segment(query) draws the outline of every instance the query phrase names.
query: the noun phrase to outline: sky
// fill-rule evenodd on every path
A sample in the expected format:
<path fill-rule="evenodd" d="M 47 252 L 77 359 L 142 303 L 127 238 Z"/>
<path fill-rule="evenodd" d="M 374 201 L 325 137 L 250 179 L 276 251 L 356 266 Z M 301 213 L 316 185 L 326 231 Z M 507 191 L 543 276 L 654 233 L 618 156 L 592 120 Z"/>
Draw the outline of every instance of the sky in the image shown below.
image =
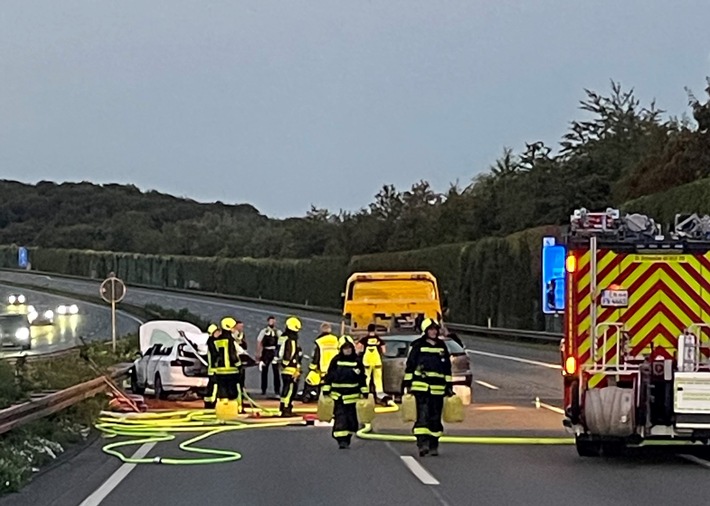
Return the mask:
<path fill-rule="evenodd" d="M 205 202 L 250 203 L 273 218 L 304 215 L 312 205 L 333 210 L 356 210 L 368 204 L 384 183 L 404 189 L 422 178 L 444 192 L 452 181 L 467 186 L 475 175 L 488 169 L 506 145 L 520 151 L 528 141 L 557 142 L 572 119 L 583 117 L 577 106 L 585 88 L 608 92 L 611 78 L 635 89 L 642 101 L 656 100 L 661 108 L 676 116 L 688 111 L 686 85 L 700 97 L 710 70 L 710 2 L 706 0 L 378 0 L 200 1 L 166 0 L 3 0 L 0 12 L 0 179 L 131 183 L 144 190 L 152 189 Z"/>

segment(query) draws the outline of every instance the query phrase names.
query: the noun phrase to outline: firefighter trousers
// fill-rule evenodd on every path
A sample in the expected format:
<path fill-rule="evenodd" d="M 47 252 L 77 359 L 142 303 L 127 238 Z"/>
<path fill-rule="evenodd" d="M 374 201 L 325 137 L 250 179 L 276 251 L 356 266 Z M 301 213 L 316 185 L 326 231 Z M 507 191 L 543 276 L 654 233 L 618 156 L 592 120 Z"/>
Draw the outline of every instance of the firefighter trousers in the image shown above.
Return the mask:
<path fill-rule="evenodd" d="M 241 397 L 240 378 L 239 373 L 235 373 L 231 374 L 221 374 L 215 375 L 217 386 L 217 399 L 237 400 L 241 402 Z"/>
<path fill-rule="evenodd" d="M 291 414 L 293 405 L 293 401 L 296 385 L 296 380 L 291 374 L 281 374 L 281 389 L 280 410 L 282 414 Z"/>
<path fill-rule="evenodd" d="M 261 388 L 262 394 L 267 394 L 269 371 L 271 371 L 273 375 L 274 393 L 279 396 L 281 389 L 281 379 L 278 365 L 274 360 L 274 352 L 266 353 L 270 350 L 265 350 L 262 355 L 262 361 L 264 365 L 261 371 Z"/>
<path fill-rule="evenodd" d="M 204 405 L 205 409 L 214 409 L 216 404 L 218 387 L 215 374 L 210 374 L 208 378 L 208 383 L 205 394 L 204 399 Z"/>
<path fill-rule="evenodd" d="M 365 367 L 366 377 L 366 383 L 369 390 L 371 390 L 371 382 L 374 383 L 374 391 L 377 395 L 377 397 L 382 397 L 384 394 L 382 365 L 378 366 L 369 366 Z"/>
<path fill-rule="evenodd" d="M 356 403 L 345 404 L 341 399 L 335 400 L 334 411 L 334 422 L 332 435 L 339 443 L 342 442 L 350 443 L 352 436 L 358 430 L 358 423 L 356 407 Z"/>
<path fill-rule="evenodd" d="M 417 440 L 417 446 L 421 449 L 434 449 L 438 448 L 439 440 L 443 432 L 442 416 L 444 396 L 421 392 L 414 392 L 417 411 L 417 418 L 413 428 L 413 432 Z"/>

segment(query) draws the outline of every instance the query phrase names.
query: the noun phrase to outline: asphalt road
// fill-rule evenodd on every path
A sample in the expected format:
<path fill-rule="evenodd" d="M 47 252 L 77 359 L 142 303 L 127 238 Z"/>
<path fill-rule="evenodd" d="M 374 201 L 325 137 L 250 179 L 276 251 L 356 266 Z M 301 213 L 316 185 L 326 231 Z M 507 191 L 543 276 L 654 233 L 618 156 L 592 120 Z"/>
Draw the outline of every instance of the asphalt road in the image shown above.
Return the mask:
<path fill-rule="evenodd" d="M 0 357 L 13 357 L 21 354 L 26 355 L 36 355 L 63 350 L 81 344 L 77 337 L 82 336 L 87 340 L 104 339 L 111 339 L 111 312 L 107 307 L 73 300 L 69 297 L 63 297 L 47 294 L 39 291 L 20 289 L 0 284 L 0 313 L 26 313 L 29 305 L 34 306 L 36 310 L 42 312 L 47 309 L 56 311 L 57 305 L 76 303 L 81 311 L 76 315 L 55 315 L 55 321 L 53 325 L 31 326 L 31 350 L 21 352 L 16 349 L 10 348 L 0 350 Z M 137 331 L 140 321 L 133 316 L 122 313 L 117 313 L 117 332 L 119 336 Z M 27 298 L 26 304 L 21 306 L 12 306 L 7 303 L 9 294 L 23 293 Z"/>
<path fill-rule="evenodd" d="M 144 504 L 163 505 L 190 504 L 389 505 L 396 504 L 419 505 L 552 505 L 707 504 L 710 500 L 710 463 L 707 452 L 693 454 L 701 460 L 680 456 L 691 453 L 689 448 L 651 447 L 632 449 L 619 458 L 581 459 L 572 446 L 445 444 L 439 457 L 417 458 L 413 444 L 355 440 L 352 450 L 338 451 L 328 428 L 314 427 L 276 428 L 217 435 L 205 445 L 239 451 L 244 459 L 230 464 L 199 466 L 144 465 L 123 467 L 116 459 L 102 454 L 100 440 L 35 479 L 21 494 L 0 498 L 0 504 L 27 505 L 109 505 Z M 475 370 L 474 404 L 469 411 L 479 431 L 510 435 L 563 435 L 560 416 L 553 412 L 560 403 L 560 376 L 556 349 L 470 338 L 467 343 Z M 203 297 L 129 288 L 127 300 L 134 304 L 153 303 L 178 309 L 185 307 L 209 319 L 231 314 L 246 321 L 247 338 L 252 340 L 270 312 L 282 320 L 290 311 Z M 54 287 L 94 293 L 98 284 L 1 273 L 23 282 L 51 283 Z M 303 342 L 311 340 L 321 320 L 333 320 L 332 315 L 300 314 L 304 322 Z M 178 440 L 146 448 L 148 456 L 179 456 Z M 533 401 L 538 396 L 549 408 L 534 409 Z M 253 372 L 247 381 L 250 387 L 256 382 Z M 91 495 L 101 488 L 106 494 Z"/>

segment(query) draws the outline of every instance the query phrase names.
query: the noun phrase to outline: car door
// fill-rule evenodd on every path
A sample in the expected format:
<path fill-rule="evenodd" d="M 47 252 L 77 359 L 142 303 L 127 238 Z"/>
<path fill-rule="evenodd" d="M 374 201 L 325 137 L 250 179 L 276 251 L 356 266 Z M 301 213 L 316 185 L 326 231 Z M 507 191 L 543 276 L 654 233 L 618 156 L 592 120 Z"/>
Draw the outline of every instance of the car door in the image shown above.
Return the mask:
<path fill-rule="evenodd" d="M 147 370 L 150 359 L 152 355 L 155 350 L 157 345 L 155 345 L 152 347 L 147 349 L 145 353 L 136 362 L 135 368 L 137 381 L 139 385 L 146 386 L 148 377 L 147 374 Z"/>
<path fill-rule="evenodd" d="M 404 374 L 409 347 L 409 343 L 402 341 L 386 340 L 386 346 L 385 353 L 383 357 L 383 386 L 386 394 L 401 394 L 401 385 L 404 378 Z"/>
<path fill-rule="evenodd" d="M 149 386 L 154 387 L 154 381 L 156 373 L 163 355 L 163 346 L 159 344 L 156 344 L 150 358 L 149 358 L 146 372 L 147 378 L 146 384 Z"/>

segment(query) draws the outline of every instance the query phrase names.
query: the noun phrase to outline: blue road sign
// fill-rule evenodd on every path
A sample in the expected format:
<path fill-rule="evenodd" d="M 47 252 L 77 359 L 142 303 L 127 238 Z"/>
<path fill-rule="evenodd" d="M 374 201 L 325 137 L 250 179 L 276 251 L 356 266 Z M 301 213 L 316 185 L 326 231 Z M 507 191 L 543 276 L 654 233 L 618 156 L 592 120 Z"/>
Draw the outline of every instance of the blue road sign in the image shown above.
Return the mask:
<path fill-rule="evenodd" d="M 548 243 L 543 245 L 542 254 L 542 305 L 544 314 L 552 314 L 563 312 L 565 308 L 565 272 L 566 248 L 562 245 L 556 245 Z"/>
<path fill-rule="evenodd" d="M 23 269 L 27 268 L 28 262 L 28 252 L 26 248 L 21 246 L 18 250 L 18 266 Z"/>

